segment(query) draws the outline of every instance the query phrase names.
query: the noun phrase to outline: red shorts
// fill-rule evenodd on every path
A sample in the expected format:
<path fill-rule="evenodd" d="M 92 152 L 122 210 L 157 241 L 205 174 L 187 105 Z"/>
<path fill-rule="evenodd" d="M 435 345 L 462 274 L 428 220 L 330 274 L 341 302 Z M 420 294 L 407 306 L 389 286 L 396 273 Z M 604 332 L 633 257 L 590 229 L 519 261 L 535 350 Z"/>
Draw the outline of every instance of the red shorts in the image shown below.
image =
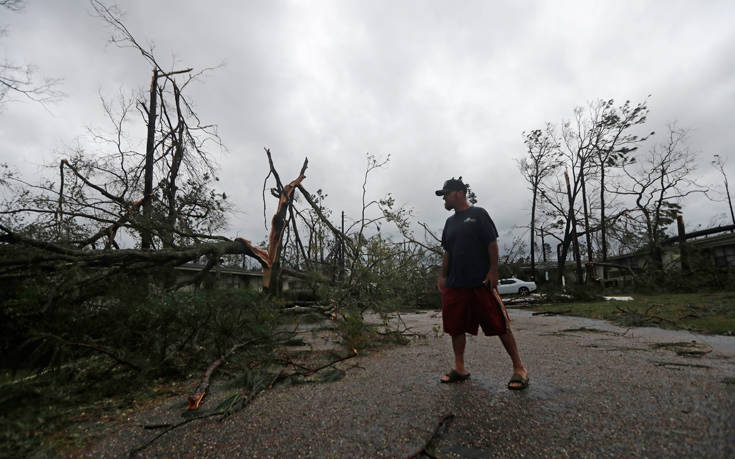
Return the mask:
<path fill-rule="evenodd" d="M 442 315 L 444 332 L 452 336 L 460 335 L 467 333 L 474 335 L 478 335 L 478 328 L 481 327 L 486 336 L 502 335 L 507 333 L 509 319 L 504 307 L 498 298 L 483 286 L 479 288 L 446 288 L 442 295 Z"/>

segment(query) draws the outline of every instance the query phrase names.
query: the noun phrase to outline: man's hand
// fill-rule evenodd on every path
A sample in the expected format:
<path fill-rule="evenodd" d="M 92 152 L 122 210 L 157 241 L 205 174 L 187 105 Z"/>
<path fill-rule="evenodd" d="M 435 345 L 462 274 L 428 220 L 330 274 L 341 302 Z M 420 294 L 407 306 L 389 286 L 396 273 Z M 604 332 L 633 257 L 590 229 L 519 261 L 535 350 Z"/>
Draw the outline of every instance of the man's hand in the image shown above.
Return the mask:
<path fill-rule="evenodd" d="M 491 290 L 497 288 L 498 282 L 498 273 L 495 269 L 491 269 L 486 276 L 484 283 L 489 286 Z"/>
<path fill-rule="evenodd" d="M 440 275 L 437 280 L 437 287 L 439 291 L 439 292 L 443 294 L 446 289 L 446 277 Z"/>

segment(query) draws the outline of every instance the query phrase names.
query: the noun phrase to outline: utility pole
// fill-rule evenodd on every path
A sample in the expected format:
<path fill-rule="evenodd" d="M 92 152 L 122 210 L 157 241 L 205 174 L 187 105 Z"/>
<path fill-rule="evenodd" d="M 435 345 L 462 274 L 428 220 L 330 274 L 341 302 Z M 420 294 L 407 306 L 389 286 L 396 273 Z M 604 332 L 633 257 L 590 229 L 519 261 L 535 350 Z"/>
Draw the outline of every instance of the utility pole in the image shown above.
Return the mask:
<path fill-rule="evenodd" d="M 542 255 L 542 259 L 545 264 L 547 261 L 545 246 L 544 229 L 542 226 L 540 229 L 541 243 Z"/>

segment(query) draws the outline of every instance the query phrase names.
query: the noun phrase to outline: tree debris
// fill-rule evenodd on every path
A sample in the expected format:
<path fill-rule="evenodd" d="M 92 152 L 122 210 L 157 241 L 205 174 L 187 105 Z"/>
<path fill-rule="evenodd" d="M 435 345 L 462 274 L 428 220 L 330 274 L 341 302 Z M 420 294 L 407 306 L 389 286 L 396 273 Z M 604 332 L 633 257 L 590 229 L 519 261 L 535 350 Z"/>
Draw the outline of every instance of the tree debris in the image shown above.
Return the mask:
<path fill-rule="evenodd" d="M 713 351 L 712 348 L 705 344 L 694 341 L 688 342 L 655 343 L 650 346 L 654 349 L 664 349 L 674 351 L 678 356 L 693 357 L 701 357 Z"/>
<path fill-rule="evenodd" d="M 533 311 L 532 316 L 549 316 L 562 315 L 567 314 L 573 312 L 570 310 L 565 310 L 563 311 L 548 311 L 534 312 Z"/>
<path fill-rule="evenodd" d="M 432 442 L 436 439 L 440 432 L 443 427 L 448 426 L 455 417 L 455 415 L 450 413 L 442 417 L 434 430 L 429 438 L 426 442 L 420 449 L 413 453 L 408 456 L 408 459 L 411 459 L 425 456 L 432 459 L 436 459 L 437 456 L 435 456 L 428 452 L 427 450 Z"/>
<path fill-rule="evenodd" d="M 206 395 L 210 384 L 210 379 L 213 372 L 231 355 L 238 349 L 248 343 L 240 343 L 232 346 L 229 351 L 224 354 L 210 365 L 205 372 L 200 382 L 192 395 L 188 399 L 187 411 L 190 411 L 198 409 L 203 399 Z"/>
<path fill-rule="evenodd" d="M 712 367 L 707 365 L 697 364 L 685 363 L 666 361 L 652 361 L 655 365 L 660 366 L 666 367 L 670 366 L 679 367 L 683 367 L 702 368 L 711 369 Z"/>

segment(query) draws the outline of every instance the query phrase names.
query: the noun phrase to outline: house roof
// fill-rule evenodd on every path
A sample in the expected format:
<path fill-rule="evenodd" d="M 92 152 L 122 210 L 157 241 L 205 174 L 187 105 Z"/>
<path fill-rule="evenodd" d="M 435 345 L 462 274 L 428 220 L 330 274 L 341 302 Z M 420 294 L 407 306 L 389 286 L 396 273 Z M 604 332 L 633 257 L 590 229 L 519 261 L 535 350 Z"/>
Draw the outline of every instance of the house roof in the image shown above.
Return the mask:
<path fill-rule="evenodd" d="M 216 266 L 211 269 L 212 272 L 222 273 L 240 276 L 251 277 L 262 277 L 263 273 L 259 271 L 248 271 L 237 267 Z M 175 267 L 175 269 L 185 271 L 196 271 L 194 272 L 202 271 L 206 266 L 205 264 L 195 263 L 187 263 Z"/>
<path fill-rule="evenodd" d="M 728 225 L 684 234 L 685 238 L 686 244 L 702 248 L 708 248 L 735 245 L 735 225 Z M 609 256 L 607 261 L 614 260 L 619 260 L 648 254 L 648 249 L 644 248 L 630 253 L 614 256 Z M 680 242 L 679 236 L 670 237 L 662 241 L 662 246 L 678 246 Z"/>

